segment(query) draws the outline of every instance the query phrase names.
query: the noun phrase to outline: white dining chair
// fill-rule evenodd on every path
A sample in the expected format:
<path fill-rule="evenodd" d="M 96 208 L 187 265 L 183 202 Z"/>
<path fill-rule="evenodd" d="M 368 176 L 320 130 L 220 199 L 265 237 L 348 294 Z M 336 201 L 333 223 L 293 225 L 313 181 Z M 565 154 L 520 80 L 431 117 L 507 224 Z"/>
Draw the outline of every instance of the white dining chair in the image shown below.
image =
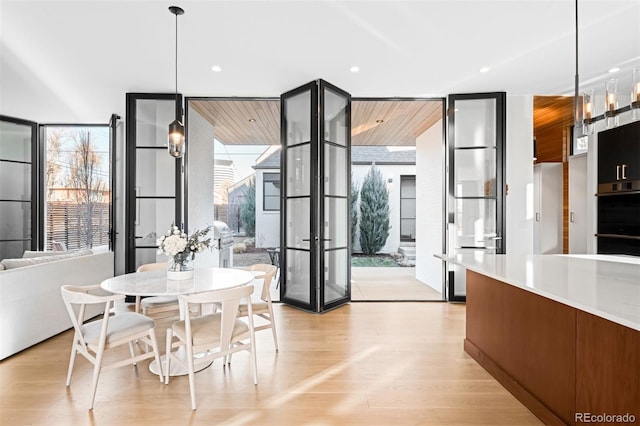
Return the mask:
<path fill-rule="evenodd" d="M 254 289 L 253 284 L 229 289 L 179 296 L 180 303 L 184 303 L 185 319 L 173 323 L 172 327 L 167 329 L 166 344 L 166 360 L 165 371 L 170 371 L 171 362 L 177 362 L 188 370 L 192 409 L 196 411 L 194 360 L 194 354 L 198 354 L 198 362 L 223 358 L 223 366 L 230 364 L 230 355 L 240 351 L 249 351 L 251 355 L 251 360 L 254 382 L 257 386 L 257 365 L 255 347 L 255 335 L 253 325 L 252 315 L 250 315 L 248 323 L 237 318 L 238 307 L 243 298 L 248 300 Z M 220 310 L 216 313 L 193 317 L 189 305 L 213 304 L 220 303 Z M 186 351 L 186 360 L 178 355 L 180 347 L 184 347 Z M 165 374 L 165 383 L 169 384 L 169 374 Z M 174 335 L 178 340 L 173 343 Z M 248 309 L 251 313 L 251 304 Z M 172 352 L 175 347 L 179 349 Z"/>
<path fill-rule="evenodd" d="M 251 302 L 253 315 L 259 317 L 267 323 L 255 325 L 255 331 L 271 329 L 274 342 L 275 350 L 278 351 L 277 334 L 270 290 L 271 285 L 277 271 L 277 266 L 266 264 L 254 264 L 244 269 L 256 273 L 255 279 L 264 279 L 262 288 L 259 297 L 252 296 L 250 300 Z M 247 304 L 240 303 L 238 314 L 239 317 L 244 317 L 249 315 L 249 310 Z M 258 274 L 260 272 L 263 274 Z"/>
<path fill-rule="evenodd" d="M 154 321 L 140 313 L 126 312 L 110 315 L 110 311 L 115 301 L 124 299 L 126 295 L 115 295 L 102 290 L 99 285 L 82 287 L 66 285 L 61 287 L 61 295 L 74 328 L 74 334 L 66 382 L 66 386 L 70 386 L 76 354 L 80 354 L 94 365 L 90 405 L 89 410 L 93 409 L 99 377 L 102 371 L 133 364 L 137 377 L 138 373 L 138 362 L 154 357 L 160 368 L 160 382 L 163 378 L 158 348 L 154 330 Z M 106 351 L 126 344 L 129 346 L 129 356 L 109 364 L 103 363 L 103 356 Z M 93 304 L 104 304 L 104 313 L 102 319 L 86 322 L 84 317 L 86 306 Z M 152 352 L 147 351 L 137 354 L 133 343 L 139 340 L 152 347 Z"/>
<path fill-rule="evenodd" d="M 140 312 L 146 315 L 150 315 L 158 313 L 174 311 L 179 311 L 178 296 L 151 296 L 143 298 L 136 296 L 135 301 L 135 312 Z M 168 266 L 167 262 L 160 262 L 156 263 L 141 264 L 137 269 L 136 272 L 140 272 L 158 270 L 167 270 Z"/>

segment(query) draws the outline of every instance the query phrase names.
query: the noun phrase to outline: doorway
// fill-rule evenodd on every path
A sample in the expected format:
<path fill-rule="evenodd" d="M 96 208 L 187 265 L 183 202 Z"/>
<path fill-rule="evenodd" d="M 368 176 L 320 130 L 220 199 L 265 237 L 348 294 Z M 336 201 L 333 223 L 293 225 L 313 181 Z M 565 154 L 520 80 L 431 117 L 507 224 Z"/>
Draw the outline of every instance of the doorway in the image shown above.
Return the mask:
<path fill-rule="evenodd" d="M 377 267 L 372 270 L 352 266 L 352 301 L 421 301 L 442 300 L 441 263 L 432 254 L 442 252 L 442 198 L 444 134 L 444 99 L 388 98 L 354 98 L 352 102 L 352 167 L 354 180 L 361 184 L 364 176 L 374 163 L 383 172 L 390 199 L 390 236 L 381 256 L 391 260 L 393 267 Z M 275 209 L 270 197 L 283 189 L 271 180 L 280 175 L 281 154 L 279 145 L 280 125 L 279 120 L 280 100 L 272 98 L 189 98 L 187 103 L 188 129 L 192 119 L 209 123 L 213 128 L 213 137 L 215 148 L 216 170 L 231 172 L 237 167 L 241 172 L 249 159 L 253 161 L 228 189 L 228 206 L 216 206 L 216 211 L 229 212 L 229 226 L 239 233 L 235 239 L 241 252 L 234 253 L 234 267 L 239 265 L 238 260 L 262 255 L 261 261 L 270 262 L 267 251 L 280 246 L 280 211 Z M 420 243 L 422 254 L 415 265 L 399 266 L 401 210 L 401 176 L 416 176 L 416 201 L 420 222 L 417 226 L 417 236 L 427 232 L 432 240 L 423 238 Z M 238 212 L 251 179 L 255 184 L 255 234 L 252 238 L 245 233 L 243 227 L 238 228 Z M 279 294 L 271 293 L 277 301 Z M 223 216 L 219 220 L 228 221 Z"/>

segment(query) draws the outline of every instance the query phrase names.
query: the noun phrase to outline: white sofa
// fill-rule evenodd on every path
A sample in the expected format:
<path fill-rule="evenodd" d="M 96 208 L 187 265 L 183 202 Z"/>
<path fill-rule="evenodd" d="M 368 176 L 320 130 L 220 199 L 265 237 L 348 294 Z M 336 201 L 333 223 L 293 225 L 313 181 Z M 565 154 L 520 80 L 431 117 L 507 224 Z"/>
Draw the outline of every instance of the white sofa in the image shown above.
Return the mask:
<path fill-rule="evenodd" d="M 61 298 L 60 287 L 67 284 L 81 286 L 98 284 L 105 279 L 113 276 L 113 252 L 98 253 L 72 257 L 4 270 L 0 270 L 0 360 L 49 338 L 72 327 L 69 317 Z M 87 310 L 87 318 L 99 314 L 100 310 L 95 306 L 93 310 Z"/>

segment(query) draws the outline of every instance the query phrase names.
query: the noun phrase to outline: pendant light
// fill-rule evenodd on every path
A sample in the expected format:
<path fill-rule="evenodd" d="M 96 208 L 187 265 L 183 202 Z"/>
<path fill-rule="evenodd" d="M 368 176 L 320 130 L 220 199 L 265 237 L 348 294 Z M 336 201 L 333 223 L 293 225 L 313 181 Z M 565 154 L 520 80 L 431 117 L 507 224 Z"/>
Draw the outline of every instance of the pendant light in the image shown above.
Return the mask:
<path fill-rule="evenodd" d="M 182 104 L 179 102 L 178 91 L 178 15 L 184 14 L 184 10 L 177 6 L 170 6 L 169 11 L 176 16 L 176 25 L 175 23 L 176 33 L 175 62 L 175 85 L 176 103 L 175 120 L 169 124 L 168 145 L 168 151 L 171 156 L 175 158 L 181 158 L 184 154 L 186 149 L 185 138 L 185 131 L 183 123 L 181 122 L 182 116 Z"/>

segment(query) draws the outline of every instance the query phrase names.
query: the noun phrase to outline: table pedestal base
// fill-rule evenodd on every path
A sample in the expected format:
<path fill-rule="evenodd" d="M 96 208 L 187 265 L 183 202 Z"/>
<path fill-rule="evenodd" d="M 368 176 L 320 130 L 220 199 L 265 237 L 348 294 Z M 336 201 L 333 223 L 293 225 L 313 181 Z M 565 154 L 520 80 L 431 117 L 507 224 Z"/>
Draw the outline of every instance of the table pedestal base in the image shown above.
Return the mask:
<path fill-rule="evenodd" d="M 178 376 L 187 375 L 188 371 L 186 367 L 172 359 L 170 366 L 169 376 Z M 198 360 L 196 354 L 196 359 L 194 359 L 194 372 L 198 372 L 210 366 L 214 362 L 211 360 Z M 153 374 L 159 375 L 160 368 L 155 360 L 149 364 L 149 369 Z M 160 360 L 161 358 L 162 368 L 164 368 L 166 364 L 166 355 L 161 355 Z"/>

